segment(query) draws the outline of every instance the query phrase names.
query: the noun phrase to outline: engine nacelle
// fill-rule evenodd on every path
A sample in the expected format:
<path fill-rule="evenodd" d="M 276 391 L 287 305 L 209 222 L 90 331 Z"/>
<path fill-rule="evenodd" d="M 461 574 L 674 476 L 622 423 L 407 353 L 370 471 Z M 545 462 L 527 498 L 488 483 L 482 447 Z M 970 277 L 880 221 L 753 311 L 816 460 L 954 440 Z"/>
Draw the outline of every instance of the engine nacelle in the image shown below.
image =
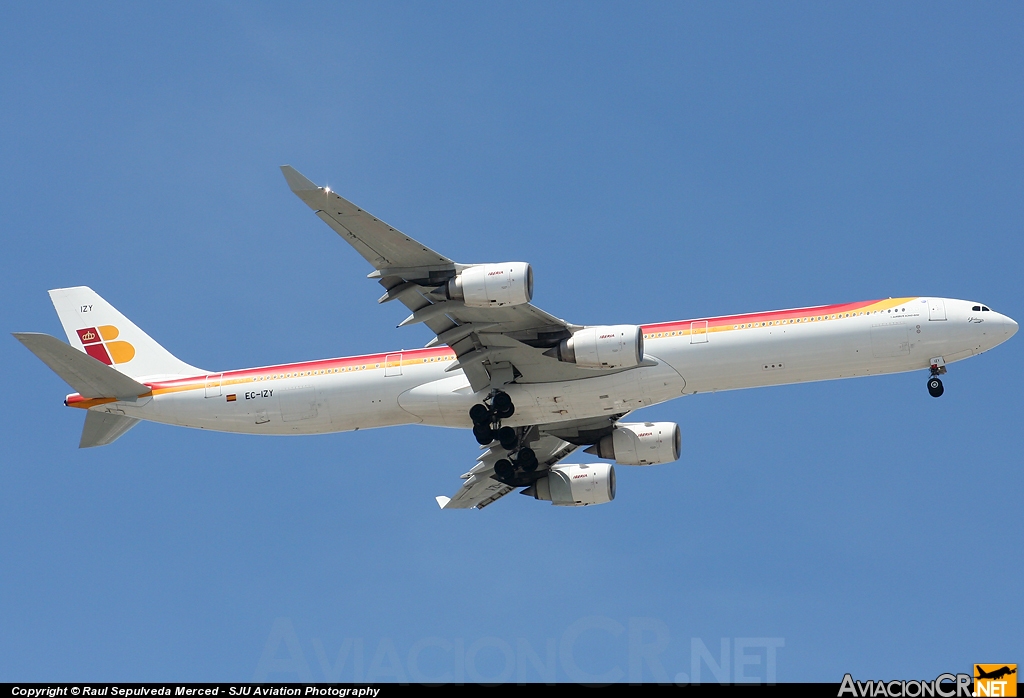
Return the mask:
<path fill-rule="evenodd" d="M 583 368 L 594 369 L 608 369 L 631 368 L 639 365 L 643 360 L 644 347 L 642 330 L 639 326 L 631 325 L 605 326 L 588 327 L 578 331 L 569 338 L 563 341 L 553 350 L 547 353 L 562 361 L 574 363 Z"/>
<path fill-rule="evenodd" d="M 651 465 L 672 462 L 679 459 L 681 451 L 681 436 L 678 424 L 669 422 L 647 423 L 618 423 L 611 434 L 604 437 L 596 444 L 585 451 L 602 458 L 612 459 L 619 465 Z"/>
<path fill-rule="evenodd" d="M 531 494 L 538 500 L 551 501 L 553 505 L 564 506 L 583 506 L 610 502 L 614 499 L 616 486 L 614 467 L 606 462 L 581 465 L 562 464 L 552 467 L 547 475 L 538 480 L 523 493 Z"/>
<path fill-rule="evenodd" d="M 533 291 L 533 273 L 530 264 L 521 262 L 477 265 L 466 269 L 448 283 L 446 296 L 450 299 L 463 300 L 467 307 L 490 307 L 513 306 L 531 302 Z"/>

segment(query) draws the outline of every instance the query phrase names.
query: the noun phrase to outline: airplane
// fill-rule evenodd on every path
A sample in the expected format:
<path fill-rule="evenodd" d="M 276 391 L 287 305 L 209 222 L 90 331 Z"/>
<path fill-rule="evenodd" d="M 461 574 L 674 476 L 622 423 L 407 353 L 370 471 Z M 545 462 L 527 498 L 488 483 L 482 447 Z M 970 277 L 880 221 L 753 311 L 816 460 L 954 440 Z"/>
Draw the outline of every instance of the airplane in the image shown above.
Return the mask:
<path fill-rule="evenodd" d="M 986 672 L 976 665 L 977 674 L 974 678 L 979 679 L 992 679 L 997 680 L 1009 675 L 1016 673 L 1016 668 L 1011 668 L 1005 665 L 1000 668 L 990 672 Z"/>
<path fill-rule="evenodd" d="M 69 343 L 39 332 L 13 335 L 77 391 L 67 396 L 64 405 L 87 411 L 80 448 L 111 444 L 141 420 L 219 431 L 255 434 L 312 434 L 411 424 L 471 429 L 482 451 L 455 494 L 435 498 L 441 509 L 484 508 L 514 490 L 561 507 L 611 503 L 617 491 L 613 463 L 564 463 L 576 449 L 619 465 L 643 466 L 673 462 L 680 457 L 681 435 L 678 423 L 623 420 L 633 411 L 683 396 L 709 392 L 923 370 L 929 370 L 928 392 L 939 398 L 948 365 L 991 349 L 1016 334 L 1018 323 L 978 302 L 934 297 L 905 297 L 636 325 L 581 326 L 567 322 L 531 305 L 535 277 L 526 262 L 462 264 L 441 255 L 288 166 L 281 168 L 290 190 L 374 268 L 369 275 L 385 289 L 378 302 L 400 301 L 411 313 L 398 327 L 422 323 L 436 335 L 424 348 L 225 371 L 207 371 L 180 361 L 87 286 L 49 291 Z"/>

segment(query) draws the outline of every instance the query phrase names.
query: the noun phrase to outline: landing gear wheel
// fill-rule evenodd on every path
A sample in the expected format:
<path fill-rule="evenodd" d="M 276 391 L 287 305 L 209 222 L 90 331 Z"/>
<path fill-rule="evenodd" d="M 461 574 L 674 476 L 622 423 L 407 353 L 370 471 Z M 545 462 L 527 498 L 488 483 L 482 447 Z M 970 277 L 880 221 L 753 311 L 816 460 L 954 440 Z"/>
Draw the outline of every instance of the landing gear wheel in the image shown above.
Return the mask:
<path fill-rule="evenodd" d="M 513 450 L 518 443 L 518 437 L 514 428 L 505 426 L 497 430 L 497 439 L 500 443 L 503 449 L 508 450 Z"/>
<path fill-rule="evenodd" d="M 928 381 L 928 392 L 932 397 L 937 398 L 943 394 L 944 388 L 940 379 L 936 377 L 931 377 Z"/>
<path fill-rule="evenodd" d="M 476 424 L 473 428 L 473 432 L 474 436 L 480 445 L 489 445 L 494 439 L 492 430 L 488 424 Z"/>
<path fill-rule="evenodd" d="M 497 418 L 502 419 L 506 419 L 510 417 L 514 414 L 515 409 L 510 396 L 506 393 L 502 392 L 497 392 L 492 399 L 492 407 Z"/>
<path fill-rule="evenodd" d="M 475 404 L 469 411 L 469 415 L 474 425 L 486 425 L 490 424 L 491 418 L 490 412 L 486 406 L 482 404 Z"/>
<path fill-rule="evenodd" d="M 512 463 L 506 459 L 500 459 L 495 463 L 494 468 L 495 474 L 499 481 L 506 481 L 512 478 L 514 471 Z"/>
<path fill-rule="evenodd" d="M 538 467 L 538 460 L 534 451 L 529 448 L 522 448 L 518 453 L 516 459 L 516 464 L 526 472 L 533 472 Z"/>

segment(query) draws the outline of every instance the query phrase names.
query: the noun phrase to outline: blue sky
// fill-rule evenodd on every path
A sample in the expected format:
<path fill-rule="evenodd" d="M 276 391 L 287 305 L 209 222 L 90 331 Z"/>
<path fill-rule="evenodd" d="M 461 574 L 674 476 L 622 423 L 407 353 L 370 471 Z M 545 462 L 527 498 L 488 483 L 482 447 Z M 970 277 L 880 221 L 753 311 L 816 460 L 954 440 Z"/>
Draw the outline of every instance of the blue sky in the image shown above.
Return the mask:
<path fill-rule="evenodd" d="M 395 329 L 404 309 L 378 305 L 368 266 L 288 191 L 277 166 L 288 163 L 446 255 L 466 262 L 523 259 L 535 265 L 537 306 L 577 323 L 645 322 L 905 295 L 969 297 L 1021 320 L 1024 204 L 1024 11 L 1019 4 L 622 3 L 106 4 L 7 4 L 0 27 L 0 117 L 3 327 L 62 334 L 46 289 L 89 284 L 182 359 L 213 370 L 421 346 L 431 337 L 423 327 Z M 453 492 L 478 451 L 469 432 L 413 427 L 298 438 L 256 438 L 143 424 L 109 447 L 78 451 L 82 415 L 60 405 L 68 387 L 12 339 L 0 343 L 5 378 L 0 469 L 0 680 L 495 679 L 539 679 L 550 650 L 556 679 L 689 680 L 697 656 L 706 682 L 727 645 L 727 677 L 767 678 L 771 645 L 778 681 L 932 677 L 980 662 L 1022 662 L 1021 554 L 1021 339 L 951 368 L 942 400 L 927 396 L 924 373 L 688 397 L 639 414 L 681 423 L 684 447 L 679 463 L 619 470 L 618 498 L 610 505 L 569 511 L 512 495 L 483 512 L 440 512 L 432 497 Z"/>

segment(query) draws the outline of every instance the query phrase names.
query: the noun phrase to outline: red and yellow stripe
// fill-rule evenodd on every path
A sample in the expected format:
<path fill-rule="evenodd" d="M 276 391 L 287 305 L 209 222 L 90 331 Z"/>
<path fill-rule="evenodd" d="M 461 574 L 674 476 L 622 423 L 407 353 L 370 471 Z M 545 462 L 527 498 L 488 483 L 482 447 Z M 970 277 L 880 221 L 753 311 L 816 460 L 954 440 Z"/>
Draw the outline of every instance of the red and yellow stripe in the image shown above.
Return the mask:
<path fill-rule="evenodd" d="M 214 373 L 163 381 L 144 383 L 152 390 L 143 397 L 204 389 L 211 378 L 216 383 L 218 377 L 222 390 L 231 386 L 255 383 L 268 380 L 337 374 L 432 363 L 445 363 L 456 360 L 455 353 L 448 347 L 432 348 L 320 360 L 231 371 L 222 374 Z M 68 406 L 84 409 L 117 401 L 113 398 L 85 398 L 78 394 L 69 395 L 65 402 Z"/>
<path fill-rule="evenodd" d="M 903 309 L 918 297 L 903 297 L 850 303 L 736 315 L 704 318 L 646 325 L 641 326 L 645 340 L 665 337 L 690 335 L 695 323 L 699 323 L 699 329 L 703 334 L 706 321 L 706 332 L 722 332 L 763 327 L 811 322 L 822 322 L 880 313 L 888 313 L 892 310 Z"/>
<path fill-rule="evenodd" d="M 221 388 L 271 380 L 356 372 L 433 363 L 447 363 L 456 359 L 455 353 L 447 346 L 329 359 L 239 370 L 147 383 L 151 390 L 144 397 L 204 389 L 210 378 L 215 380 L 219 375 Z M 903 309 L 916 297 L 907 297 L 748 314 L 703 318 L 645 325 L 641 326 L 645 340 L 667 337 L 690 335 L 695 323 L 699 323 L 700 332 L 721 332 L 800 323 L 830 321 Z M 69 395 L 65 402 L 68 406 L 86 409 L 99 405 L 115 402 L 116 398 L 85 398 L 78 394 Z"/>

